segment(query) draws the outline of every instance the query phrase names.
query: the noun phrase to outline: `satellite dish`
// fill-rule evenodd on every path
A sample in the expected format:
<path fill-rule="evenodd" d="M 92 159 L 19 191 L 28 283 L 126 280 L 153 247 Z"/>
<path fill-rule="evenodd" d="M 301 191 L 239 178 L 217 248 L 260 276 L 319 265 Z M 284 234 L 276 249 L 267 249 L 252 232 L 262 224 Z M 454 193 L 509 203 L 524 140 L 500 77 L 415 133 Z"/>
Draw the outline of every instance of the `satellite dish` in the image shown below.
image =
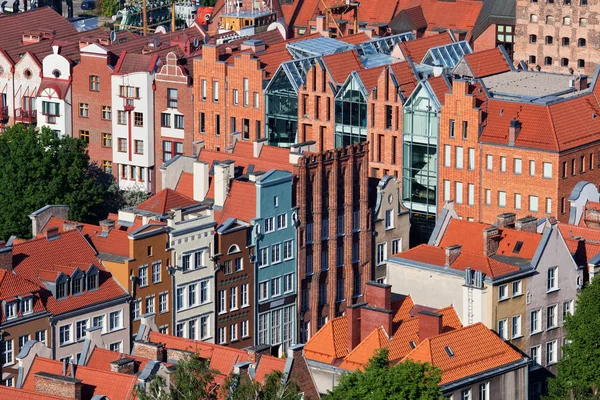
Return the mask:
<path fill-rule="evenodd" d="M 117 37 L 117 35 L 115 31 L 111 31 L 110 36 L 110 38 L 111 42 L 115 42 Z"/>
<path fill-rule="evenodd" d="M 199 47 L 199 40 L 196 36 L 193 41 L 193 44 L 195 48 Z"/>
<path fill-rule="evenodd" d="M 205 21 L 208 23 L 209 22 L 211 18 L 211 14 L 208 14 L 208 13 L 204 15 Z"/>

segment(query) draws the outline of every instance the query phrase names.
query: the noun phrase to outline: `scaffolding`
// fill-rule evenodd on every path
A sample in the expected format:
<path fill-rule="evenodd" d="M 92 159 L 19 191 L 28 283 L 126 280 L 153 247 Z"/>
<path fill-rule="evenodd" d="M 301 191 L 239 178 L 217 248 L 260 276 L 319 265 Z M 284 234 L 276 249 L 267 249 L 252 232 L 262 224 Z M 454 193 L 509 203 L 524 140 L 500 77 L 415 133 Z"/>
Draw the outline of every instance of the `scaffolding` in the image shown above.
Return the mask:
<path fill-rule="evenodd" d="M 115 29 L 137 31 L 143 35 L 156 31 L 160 31 L 162 26 L 165 32 L 167 30 L 174 31 L 185 27 L 193 23 L 198 6 L 194 0 L 182 2 L 171 0 L 133 0 L 126 3 L 124 10 L 119 10 L 113 18 L 115 20 L 121 19 L 121 22 L 115 24 Z"/>
<path fill-rule="evenodd" d="M 343 15 L 350 12 L 353 12 L 352 17 L 352 24 L 354 33 L 357 33 L 358 29 L 358 10 L 360 3 L 358 2 L 353 2 L 349 0 L 334 0 L 331 4 L 327 4 L 325 0 L 320 0 L 324 8 L 325 18 L 325 27 L 328 28 L 332 22 L 335 26 L 339 36 L 344 36 L 334 16 L 335 15 Z"/>

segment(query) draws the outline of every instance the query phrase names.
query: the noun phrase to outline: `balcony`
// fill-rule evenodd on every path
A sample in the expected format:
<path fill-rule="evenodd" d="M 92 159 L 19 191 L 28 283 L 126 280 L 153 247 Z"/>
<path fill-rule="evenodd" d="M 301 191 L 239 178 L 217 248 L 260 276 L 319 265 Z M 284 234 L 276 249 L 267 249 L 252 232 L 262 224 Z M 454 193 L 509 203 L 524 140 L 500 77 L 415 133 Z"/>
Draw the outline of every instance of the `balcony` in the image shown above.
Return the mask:
<path fill-rule="evenodd" d="M 3 106 L 1 107 L 0 108 L 0 121 L 5 121 L 9 119 L 9 115 L 8 106 Z"/>
<path fill-rule="evenodd" d="M 15 122 L 19 122 L 27 124 L 36 124 L 37 122 L 37 110 L 26 110 L 21 108 L 17 108 L 16 113 Z"/>

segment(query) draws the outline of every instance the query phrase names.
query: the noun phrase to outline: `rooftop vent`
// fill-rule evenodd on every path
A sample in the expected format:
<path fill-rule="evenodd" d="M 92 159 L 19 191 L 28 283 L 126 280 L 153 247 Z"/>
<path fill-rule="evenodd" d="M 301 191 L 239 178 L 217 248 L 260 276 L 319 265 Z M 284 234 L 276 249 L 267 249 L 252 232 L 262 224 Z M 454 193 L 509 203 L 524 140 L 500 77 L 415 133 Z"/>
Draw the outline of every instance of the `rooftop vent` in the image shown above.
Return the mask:
<path fill-rule="evenodd" d="M 414 341 L 410 341 L 409 344 L 412 349 L 416 348 L 416 345 Z"/>
<path fill-rule="evenodd" d="M 513 252 L 513 253 L 518 254 L 520 251 L 523 245 L 523 242 L 521 241 L 517 241 L 514 247 Z"/>
<path fill-rule="evenodd" d="M 449 357 L 454 357 L 454 353 L 450 347 L 449 346 L 445 346 L 444 348 Z"/>

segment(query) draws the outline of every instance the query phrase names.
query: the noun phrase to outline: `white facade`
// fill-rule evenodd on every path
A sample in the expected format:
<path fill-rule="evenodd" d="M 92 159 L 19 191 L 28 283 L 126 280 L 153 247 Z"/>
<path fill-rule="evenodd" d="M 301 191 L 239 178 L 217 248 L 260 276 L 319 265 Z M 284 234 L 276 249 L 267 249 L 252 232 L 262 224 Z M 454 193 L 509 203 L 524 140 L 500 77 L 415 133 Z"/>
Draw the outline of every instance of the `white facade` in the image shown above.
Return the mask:
<path fill-rule="evenodd" d="M 11 60 L 7 58 L 3 52 L 0 52 L 0 103 L 0 107 L 7 106 L 8 124 L 12 124 L 16 122 L 21 122 L 19 119 L 15 120 L 22 113 L 21 109 L 28 111 L 32 111 L 35 117 L 36 100 L 37 92 L 41 84 L 42 68 L 38 61 L 31 53 L 27 52 L 13 65 Z M 0 120 L 0 125 L 5 124 Z M 28 119 L 22 122 L 30 122 Z M 34 117 L 32 122 L 36 122 Z"/>
<path fill-rule="evenodd" d="M 146 71 L 112 76 L 113 144 L 113 168 L 118 167 L 119 188 L 126 189 L 136 187 L 148 191 L 152 190 L 151 171 L 154 166 L 154 93 L 152 89 L 154 73 Z"/>
<path fill-rule="evenodd" d="M 45 126 L 53 130 L 59 136 L 72 136 L 72 116 L 71 85 L 70 81 L 71 77 L 71 64 L 66 58 L 59 54 L 59 46 L 52 46 L 53 54 L 48 55 L 43 60 L 42 77 L 41 87 L 36 98 L 37 122 L 38 127 Z"/>

